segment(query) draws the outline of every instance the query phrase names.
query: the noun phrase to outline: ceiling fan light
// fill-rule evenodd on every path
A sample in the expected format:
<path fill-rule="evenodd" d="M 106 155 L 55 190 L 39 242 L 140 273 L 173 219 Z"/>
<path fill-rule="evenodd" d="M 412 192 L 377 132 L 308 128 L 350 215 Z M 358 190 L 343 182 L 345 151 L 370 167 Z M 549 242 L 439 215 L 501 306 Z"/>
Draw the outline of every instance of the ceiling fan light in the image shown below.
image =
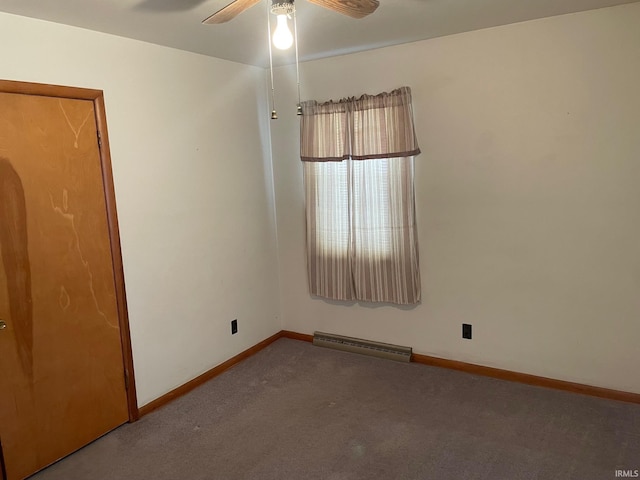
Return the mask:
<path fill-rule="evenodd" d="M 281 50 L 285 50 L 289 48 L 293 45 L 293 36 L 287 24 L 287 15 L 277 15 L 277 25 L 273 35 L 273 43 L 275 47 Z"/>

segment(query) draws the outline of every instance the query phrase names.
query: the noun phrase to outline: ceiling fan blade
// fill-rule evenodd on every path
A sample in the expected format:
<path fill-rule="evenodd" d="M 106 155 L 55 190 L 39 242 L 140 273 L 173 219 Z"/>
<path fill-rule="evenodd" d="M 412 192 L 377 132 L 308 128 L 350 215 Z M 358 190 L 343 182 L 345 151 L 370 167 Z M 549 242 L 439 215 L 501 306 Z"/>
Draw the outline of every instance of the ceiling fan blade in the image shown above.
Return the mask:
<path fill-rule="evenodd" d="M 231 20 L 260 1 L 261 0 L 235 0 L 210 16 L 203 20 L 202 24 L 218 24 L 227 22 Z"/>
<path fill-rule="evenodd" d="M 310 2 L 356 19 L 362 18 L 374 12 L 379 7 L 379 0 L 307 0 Z"/>

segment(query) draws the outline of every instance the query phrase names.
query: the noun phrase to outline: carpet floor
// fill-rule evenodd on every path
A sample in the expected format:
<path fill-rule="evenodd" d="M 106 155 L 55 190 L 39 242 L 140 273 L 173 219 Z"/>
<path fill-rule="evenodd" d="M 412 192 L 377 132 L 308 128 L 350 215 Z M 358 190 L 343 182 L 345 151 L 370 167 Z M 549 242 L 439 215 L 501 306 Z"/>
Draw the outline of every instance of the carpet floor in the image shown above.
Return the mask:
<path fill-rule="evenodd" d="M 454 480 L 468 479 L 489 480 L 599 480 L 616 478 L 615 470 L 640 469 L 640 406 L 488 378 L 419 364 L 408 364 L 322 348 L 296 340 L 280 339 L 250 358 L 184 396 L 132 424 L 126 424 L 31 478 L 35 480 L 246 480 L 375 480 L 379 479 Z"/>

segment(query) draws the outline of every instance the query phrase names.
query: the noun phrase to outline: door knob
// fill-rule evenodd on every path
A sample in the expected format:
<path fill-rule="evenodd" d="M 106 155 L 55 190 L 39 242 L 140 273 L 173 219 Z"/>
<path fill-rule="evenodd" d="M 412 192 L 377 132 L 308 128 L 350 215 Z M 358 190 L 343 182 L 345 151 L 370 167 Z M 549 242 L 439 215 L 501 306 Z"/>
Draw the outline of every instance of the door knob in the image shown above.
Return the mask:
<path fill-rule="evenodd" d="M 2 330 L 6 328 L 7 326 L 6 322 L 2 320 L 0 320 L 0 330 Z"/>

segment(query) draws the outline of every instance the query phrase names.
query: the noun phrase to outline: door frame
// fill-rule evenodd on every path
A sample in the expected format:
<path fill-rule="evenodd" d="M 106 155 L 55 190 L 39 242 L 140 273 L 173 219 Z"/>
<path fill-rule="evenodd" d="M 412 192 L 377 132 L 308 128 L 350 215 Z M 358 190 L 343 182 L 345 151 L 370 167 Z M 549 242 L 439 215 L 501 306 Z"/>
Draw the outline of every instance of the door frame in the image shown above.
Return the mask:
<path fill-rule="evenodd" d="M 93 101 L 96 122 L 102 175 L 106 206 L 116 298 L 119 325 L 123 357 L 123 372 L 127 399 L 129 422 L 133 422 L 139 419 L 131 342 L 120 239 L 117 216 L 115 194 L 112 172 L 103 90 L 100 90 L 16 81 L 0 80 L 0 92 L 30 95 L 85 100 Z"/>

